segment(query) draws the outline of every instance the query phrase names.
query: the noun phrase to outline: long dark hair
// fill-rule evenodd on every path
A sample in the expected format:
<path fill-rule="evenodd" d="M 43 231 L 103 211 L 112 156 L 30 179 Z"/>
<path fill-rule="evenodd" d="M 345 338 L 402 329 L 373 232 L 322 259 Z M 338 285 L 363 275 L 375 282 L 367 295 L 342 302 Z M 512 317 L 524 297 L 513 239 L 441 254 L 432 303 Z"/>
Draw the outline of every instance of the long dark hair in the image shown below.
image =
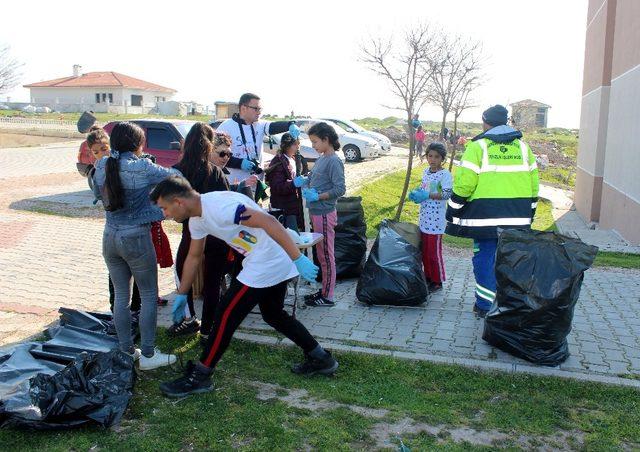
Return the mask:
<path fill-rule="evenodd" d="M 117 151 L 116 155 L 122 152 L 135 152 L 144 144 L 145 140 L 144 131 L 136 124 L 129 122 L 118 122 L 111 131 L 110 142 L 111 149 Z M 118 157 L 114 157 L 113 154 L 107 160 L 105 167 L 105 173 L 106 177 L 105 184 L 105 188 L 107 192 L 110 208 L 109 210 L 118 210 L 124 206 L 124 193 L 119 173 Z"/>
<path fill-rule="evenodd" d="M 309 128 L 307 133 L 310 137 L 312 135 L 316 136 L 322 140 L 327 139 L 336 151 L 340 149 L 339 138 L 334 128 L 328 124 L 324 122 L 318 122 L 313 125 Z"/>
<path fill-rule="evenodd" d="M 282 135 L 280 143 L 280 146 L 278 150 L 278 153 L 282 154 L 286 154 L 287 150 L 293 145 L 300 142 L 296 139 L 288 132 L 287 132 Z"/>
<path fill-rule="evenodd" d="M 213 149 L 214 130 L 208 125 L 201 122 L 197 122 L 191 128 L 184 141 L 182 157 L 180 161 L 176 166 L 196 191 L 203 193 L 208 179 L 212 174 L 214 165 L 210 160 L 210 156 Z"/>

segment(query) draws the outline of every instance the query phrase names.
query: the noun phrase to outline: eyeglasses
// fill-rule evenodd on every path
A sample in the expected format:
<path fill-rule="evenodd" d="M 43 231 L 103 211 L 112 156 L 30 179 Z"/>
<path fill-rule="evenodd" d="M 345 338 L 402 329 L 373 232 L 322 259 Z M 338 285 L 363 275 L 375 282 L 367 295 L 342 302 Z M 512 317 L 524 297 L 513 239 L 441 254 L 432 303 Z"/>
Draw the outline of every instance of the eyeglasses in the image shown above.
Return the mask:
<path fill-rule="evenodd" d="M 223 158 L 227 157 L 231 157 L 232 156 L 231 152 L 221 151 L 222 152 L 217 152 L 218 155 Z"/>
<path fill-rule="evenodd" d="M 256 111 L 256 112 L 260 112 L 262 111 L 262 107 L 258 107 L 247 105 L 245 104 L 244 106 L 248 108 L 250 108 Z"/>

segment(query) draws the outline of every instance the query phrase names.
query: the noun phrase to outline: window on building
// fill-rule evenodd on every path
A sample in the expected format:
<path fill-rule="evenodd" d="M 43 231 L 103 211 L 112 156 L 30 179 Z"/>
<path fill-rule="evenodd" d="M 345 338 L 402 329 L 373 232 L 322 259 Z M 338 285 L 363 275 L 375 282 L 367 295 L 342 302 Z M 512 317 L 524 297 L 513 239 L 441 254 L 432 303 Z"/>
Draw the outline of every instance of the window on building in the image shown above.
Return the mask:
<path fill-rule="evenodd" d="M 106 93 L 102 93 L 102 102 L 106 102 Z"/>
<path fill-rule="evenodd" d="M 147 144 L 148 148 L 152 149 L 163 150 L 170 150 L 170 145 L 171 141 L 175 141 L 173 134 L 168 130 L 164 128 L 147 128 Z"/>
<path fill-rule="evenodd" d="M 131 95 L 131 106 L 142 106 L 143 95 Z"/>
<path fill-rule="evenodd" d="M 100 103 L 100 93 L 96 93 L 95 96 L 95 101 L 96 103 Z"/>
<path fill-rule="evenodd" d="M 535 125 L 538 127 L 546 127 L 546 111 L 543 111 L 541 114 L 540 112 L 536 114 Z"/>
<path fill-rule="evenodd" d="M 108 95 L 109 103 L 113 103 L 113 95 L 112 93 L 108 93 Z"/>

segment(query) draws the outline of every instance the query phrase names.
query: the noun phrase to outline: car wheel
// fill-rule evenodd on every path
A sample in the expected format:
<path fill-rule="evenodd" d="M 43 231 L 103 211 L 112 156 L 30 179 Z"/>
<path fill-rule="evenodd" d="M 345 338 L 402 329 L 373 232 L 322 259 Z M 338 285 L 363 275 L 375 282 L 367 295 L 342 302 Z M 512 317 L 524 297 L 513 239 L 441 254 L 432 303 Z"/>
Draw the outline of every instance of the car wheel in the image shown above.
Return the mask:
<path fill-rule="evenodd" d="M 354 162 L 359 160 L 361 159 L 361 155 L 360 151 L 358 147 L 350 144 L 351 145 L 346 145 L 343 149 L 343 151 L 346 161 L 350 162 Z"/>

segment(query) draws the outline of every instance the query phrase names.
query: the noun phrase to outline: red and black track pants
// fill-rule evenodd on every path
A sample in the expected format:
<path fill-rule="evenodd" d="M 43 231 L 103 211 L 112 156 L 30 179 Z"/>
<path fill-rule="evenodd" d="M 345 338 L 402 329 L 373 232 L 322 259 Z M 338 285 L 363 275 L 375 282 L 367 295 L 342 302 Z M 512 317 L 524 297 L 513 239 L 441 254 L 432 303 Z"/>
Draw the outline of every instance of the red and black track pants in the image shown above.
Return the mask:
<path fill-rule="evenodd" d="M 317 347 L 318 343 L 304 326 L 284 310 L 284 300 L 286 295 L 287 285 L 286 280 L 274 286 L 263 288 L 254 288 L 244 285 L 234 278 L 230 287 L 220 301 L 215 311 L 212 331 L 209 336 L 207 345 L 201 357 L 201 363 L 205 366 L 211 368 L 215 367 L 227 348 L 235 331 L 254 307 L 258 305 L 264 321 L 292 341 L 307 353 Z"/>

